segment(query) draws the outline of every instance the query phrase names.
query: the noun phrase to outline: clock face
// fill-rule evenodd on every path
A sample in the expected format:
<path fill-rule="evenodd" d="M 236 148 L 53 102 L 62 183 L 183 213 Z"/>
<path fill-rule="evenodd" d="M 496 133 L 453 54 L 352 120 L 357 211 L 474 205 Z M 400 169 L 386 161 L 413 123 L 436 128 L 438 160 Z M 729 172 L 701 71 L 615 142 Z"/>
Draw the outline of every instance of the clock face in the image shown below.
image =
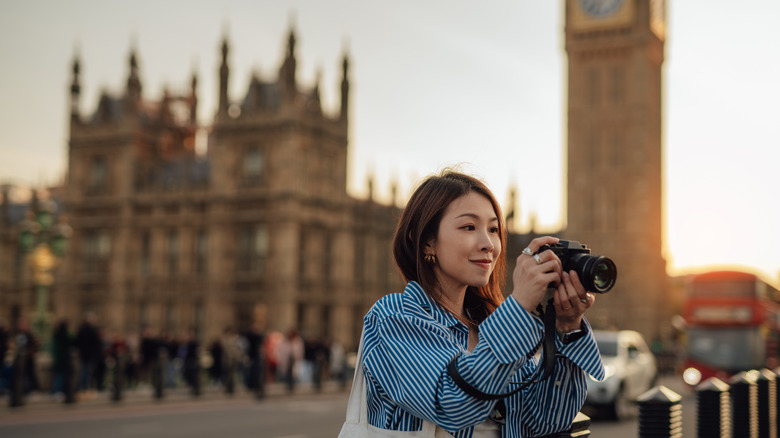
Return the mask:
<path fill-rule="evenodd" d="M 593 16 L 600 17 L 605 17 L 612 14 L 618 10 L 624 1 L 625 0 L 579 0 L 580 5 L 584 11 Z"/>

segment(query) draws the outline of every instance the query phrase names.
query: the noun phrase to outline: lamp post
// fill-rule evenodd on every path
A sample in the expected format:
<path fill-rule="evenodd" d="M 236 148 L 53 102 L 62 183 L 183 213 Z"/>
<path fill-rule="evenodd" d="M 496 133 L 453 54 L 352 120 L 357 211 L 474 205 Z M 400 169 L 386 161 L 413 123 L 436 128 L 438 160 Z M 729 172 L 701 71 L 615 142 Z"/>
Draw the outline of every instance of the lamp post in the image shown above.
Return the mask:
<path fill-rule="evenodd" d="M 36 310 L 33 327 L 38 337 L 44 345 L 49 336 L 47 313 L 49 289 L 54 281 L 53 270 L 65 252 L 66 242 L 72 233 L 72 229 L 65 221 L 63 216 L 59 217 L 58 223 L 54 224 L 54 214 L 56 210 L 56 205 L 52 200 L 37 201 L 37 197 L 33 197 L 33 202 L 26 219 L 22 221 L 19 241 L 21 251 L 28 256 L 28 261 L 33 269 L 33 278 L 36 288 Z"/>

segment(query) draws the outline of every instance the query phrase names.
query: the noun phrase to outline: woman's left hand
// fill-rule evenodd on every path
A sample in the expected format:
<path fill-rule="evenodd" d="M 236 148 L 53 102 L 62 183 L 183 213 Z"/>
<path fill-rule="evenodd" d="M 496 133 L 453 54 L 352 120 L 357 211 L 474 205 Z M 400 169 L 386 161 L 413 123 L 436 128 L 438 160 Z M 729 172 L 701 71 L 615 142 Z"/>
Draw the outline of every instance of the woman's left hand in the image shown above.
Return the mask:
<path fill-rule="evenodd" d="M 583 313 L 592 306 L 595 301 L 595 295 L 586 291 L 579 279 L 575 271 L 571 271 L 562 273 L 562 280 L 553 294 L 553 301 L 556 312 L 556 329 L 562 332 L 568 332 L 580 329 Z"/>

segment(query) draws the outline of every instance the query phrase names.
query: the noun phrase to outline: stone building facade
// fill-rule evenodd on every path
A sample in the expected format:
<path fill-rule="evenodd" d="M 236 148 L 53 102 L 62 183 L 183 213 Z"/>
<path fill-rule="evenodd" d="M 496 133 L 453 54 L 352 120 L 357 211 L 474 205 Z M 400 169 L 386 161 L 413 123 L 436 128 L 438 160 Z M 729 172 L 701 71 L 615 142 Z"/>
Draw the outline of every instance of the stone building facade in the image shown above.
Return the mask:
<path fill-rule="evenodd" d="M 349 108 L 349 59 L 343 57 L 340 110 L 335 115 L 324 112 L 320 104 L 319 83 L 307 88 L 296 81 L 295 32 L 290 30 L 285 57 L 275 81 L 267 83 L 255 76 L 242 100 L 233 101 L 227 93 L 230 75 L 228 41 L 222 42 L 218 109 L 211 127 L 197 125 L 196 75 L 185 94 L 166 93 L 160 102 L 144 100 L 135 52 L 130 54 L 126 89 L 121 96 L 102 95 L 94 115 L 80 114 L 80 60 L 74 60 L 67 188 L 64 195 L 64 210 L 74 231 L 58 280 L 58 290 L 52 301 L 58 313 L 77 321 L 86 310 L 97 314 L 106 331 L 126 332 L 148 326 L 159 332 L 178 333 L 193 327 L 203 339 L 213 339 L 227 327 L 245 329 L 257 321 L 268 330 L 300 330 L 305 337 L 327 337 L 353 347 L 367 309 L 380 296 L 403 287 L 391 257 L 390 246 L 400 209 L 349 196 L 346 188 Z M 208 146 L 205 155 L 196 153 L 195 142 L 208 129 Z"/>

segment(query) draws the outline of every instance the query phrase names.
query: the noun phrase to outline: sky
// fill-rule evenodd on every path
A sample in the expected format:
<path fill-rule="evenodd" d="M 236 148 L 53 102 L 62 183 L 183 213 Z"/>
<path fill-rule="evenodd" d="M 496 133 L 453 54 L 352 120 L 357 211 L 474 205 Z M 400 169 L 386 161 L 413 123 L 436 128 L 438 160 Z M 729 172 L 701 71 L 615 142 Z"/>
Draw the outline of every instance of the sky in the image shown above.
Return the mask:
<path fill-rule="evenodd" d="M 358 198 L 367 197 L 367 178 L 373 178 L 376 199 L 390 203 L 390 186 L 397 183 L 401 205 L 422 177 L 455 165 L 486 180 L 506 209 L 510 188 L 517 190 L 517 229 L 553 232 L 565 225 L 566 61 L 563 34 L 563 0 L 489 0 L 477 2 L 454 0 L 397 1 L 345 0 L 261 0 L 209 1 L 3 0 L 0 11 L 0 183 L 42 187 L 61 181 L 66 170 L 71 62 L 77 53 L 81 62 L 81 113 L 93 113 L 101 90 L 120 96 L 124 89 L 131 47 L 137 50 L 144 99 L 159 100 L 166 88 L 175 93 L 187 91 L 192 73 L 198 74 L 199 119 L 206 125 L 212 122 L 218 93 L 219 48 L 224 35 L 229 39 L 230 99 L 242 100 L 252 75 L 275 81 L 291 25 L 296 30 L 298 83 L 310 89 L 319 77 L 324 110 L 334 112 L 339 108 L 342 54 L 350 57 L 349 192 Z M 663 114 L 665 258 L 670 275 L 682 275 L 714 268 L 733 267 L 755 272 L 777 284 L 780 277 L 780 186 L 777 169 L 780 164 L 780 26 L 776 26 L 780 3 L 774 0 L 667 0 L 667 38 L 664 69 Z"/>

